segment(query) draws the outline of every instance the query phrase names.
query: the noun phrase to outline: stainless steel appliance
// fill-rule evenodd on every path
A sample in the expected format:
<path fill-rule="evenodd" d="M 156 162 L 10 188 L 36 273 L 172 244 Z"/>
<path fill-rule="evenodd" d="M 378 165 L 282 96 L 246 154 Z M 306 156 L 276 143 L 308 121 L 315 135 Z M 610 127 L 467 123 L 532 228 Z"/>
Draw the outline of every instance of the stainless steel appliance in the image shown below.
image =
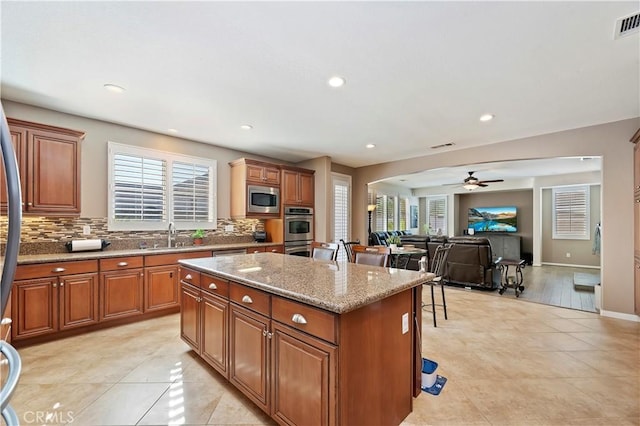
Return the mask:
<path fill-rule="evenodd" d="M 284 218 L 284 243 L 298 241 L 313 241 L 313 224 L 314 220 L 312 208 L 300 207 L 285 207 Z"/>
<path fill-rule="evenodd" d="M 313 224 L 314 220 L 312 208 L 300 207 L 285 207 L 284 216 L 284 252 L 287 254 L 310 257 L 311 253 L 311 249 L 310 245 L 313 239 Z"/>
<path fill-rule="evenodd" d="M 251 213 L 276 214 L 280 213 L 280 188 L 256 185 L 247 185 L 247 211 Z"/>

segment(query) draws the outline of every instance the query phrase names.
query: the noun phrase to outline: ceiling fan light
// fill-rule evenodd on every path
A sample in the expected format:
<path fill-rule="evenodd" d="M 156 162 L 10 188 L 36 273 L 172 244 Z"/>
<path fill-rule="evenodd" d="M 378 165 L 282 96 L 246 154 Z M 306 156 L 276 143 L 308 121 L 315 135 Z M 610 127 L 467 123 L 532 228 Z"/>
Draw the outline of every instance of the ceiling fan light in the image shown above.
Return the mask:
<path fill-rule="evenodd" d="M 480 186 L 475 183 L 467 183 L 463 185 L 463 188 L 471 191 L 471 190 L 475 189 L 479 187 Z"/>

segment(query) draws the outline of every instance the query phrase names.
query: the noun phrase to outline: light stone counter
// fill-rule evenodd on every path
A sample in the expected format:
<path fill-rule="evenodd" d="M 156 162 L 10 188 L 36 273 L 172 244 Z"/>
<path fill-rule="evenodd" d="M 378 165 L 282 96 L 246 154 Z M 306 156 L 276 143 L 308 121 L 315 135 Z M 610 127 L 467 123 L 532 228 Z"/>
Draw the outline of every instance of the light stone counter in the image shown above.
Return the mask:
<path fill-rule="evenodd" d="M 410 288 L 420 285 L 434 278 L 434 274 L 401 269 L 386 268 L 343 262 L 337 262 L 318 260 L 297 256 L 268 253 L 259 253 L 222 257 L 179 260 L 180 264 L 196 270 L 232 280 L 236 282 L 329 311 L 340 314 L 352 311 Z"/>

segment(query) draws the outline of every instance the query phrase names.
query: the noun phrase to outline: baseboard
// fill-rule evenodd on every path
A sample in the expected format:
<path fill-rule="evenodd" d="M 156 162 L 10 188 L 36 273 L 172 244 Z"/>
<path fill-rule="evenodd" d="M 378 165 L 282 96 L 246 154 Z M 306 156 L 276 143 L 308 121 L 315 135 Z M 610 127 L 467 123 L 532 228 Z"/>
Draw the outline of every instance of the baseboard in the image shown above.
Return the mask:
<path fill-rule="evenodd" d="M 584 265 L 574 264 L 551 263 L 547 262 L 543 262 L 539 265 L 533 265 L 536 266 L 552 266 L 573 267 L 580 268 L 593 269 L 601 269 L 601 266 Z"/>
<path fill-rule="evenodd" d="M 613 311 L 600 310 L 600 315 L 603 316 L 612 318 L 625 320 L 635 322 L 640 322 L 640 316 L 633 314 L 629 314 L 621 313 Z"/>

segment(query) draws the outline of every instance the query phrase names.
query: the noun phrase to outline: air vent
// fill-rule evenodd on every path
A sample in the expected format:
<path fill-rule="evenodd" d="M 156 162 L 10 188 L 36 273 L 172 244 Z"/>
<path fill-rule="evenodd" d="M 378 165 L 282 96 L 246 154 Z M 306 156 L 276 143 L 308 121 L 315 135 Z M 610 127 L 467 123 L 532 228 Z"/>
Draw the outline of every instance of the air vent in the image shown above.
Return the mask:
<path fill-rule="evenodd" d="M 614 39 L 616 39 L 630 35 L 639 32 L 640 28 L 640 11 L 631 15 L 625 17 L 619 18 L 616 22 Z"/>
<path fill-rule="evenodd" d="M 444 143 L 446 144 L 442 144 L 429 147 L 432 149 L 437 149 L 447 147 L 453 146 L 456 144 L 452 143 Z"/>

